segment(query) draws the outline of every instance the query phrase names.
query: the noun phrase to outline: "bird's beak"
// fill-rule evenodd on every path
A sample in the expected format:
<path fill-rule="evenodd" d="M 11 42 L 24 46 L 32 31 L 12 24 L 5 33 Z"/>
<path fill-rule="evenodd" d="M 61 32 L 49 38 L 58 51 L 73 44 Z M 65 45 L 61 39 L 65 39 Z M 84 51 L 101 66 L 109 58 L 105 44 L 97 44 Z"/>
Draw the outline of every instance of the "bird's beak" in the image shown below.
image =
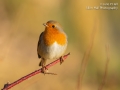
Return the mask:
<path fill-rule="evenodd" d="M 45 23 L 42 24 L 46 27 L 47 27 L 49 26 Z"/>

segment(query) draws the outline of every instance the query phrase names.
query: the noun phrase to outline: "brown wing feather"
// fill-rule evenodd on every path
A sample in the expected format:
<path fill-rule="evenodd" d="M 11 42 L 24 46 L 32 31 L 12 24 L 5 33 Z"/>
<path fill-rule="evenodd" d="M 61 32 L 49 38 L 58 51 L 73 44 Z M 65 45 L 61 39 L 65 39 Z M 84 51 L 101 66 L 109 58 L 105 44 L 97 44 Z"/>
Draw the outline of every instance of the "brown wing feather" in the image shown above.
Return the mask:
<path fill-rule="evenodd" d="M 44 32 L 42 32 L 39 37 L 38 45 L 37 46 L 37 50 L 38 58 L 42 58 L 41 57 L 38 52 L 39 46 L 41 42 L 41 37 L 43 33 Z"/>

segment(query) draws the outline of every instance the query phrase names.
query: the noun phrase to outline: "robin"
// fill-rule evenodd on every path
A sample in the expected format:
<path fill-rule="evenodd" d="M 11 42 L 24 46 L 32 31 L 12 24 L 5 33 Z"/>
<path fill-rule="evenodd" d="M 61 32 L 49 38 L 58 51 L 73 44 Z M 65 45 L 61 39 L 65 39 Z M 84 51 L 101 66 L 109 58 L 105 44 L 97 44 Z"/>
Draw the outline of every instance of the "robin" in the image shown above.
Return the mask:
<path fill-rule="evenodd" d="M 46 63 L 47 60 L 50 59 L 55 59 L 60 58 L 60 63 L 61 65 L 64 60 L 62 55 L 63 55 L 67 47 L 67 36 L 63 30 L 61 26 L 58 22 L 51 20 L 49 21 L 48 22 L 43 24 L 45 26 L 45 30 L 41 33 L 39 39 L 37 49 L 38 58 L 42 59 L 41 60 L 39 64 L 39 66 L 42 66 L 42 72 L 45 73 L 47 73 L 44 71 L 48 68 L 45 67 Z"/>

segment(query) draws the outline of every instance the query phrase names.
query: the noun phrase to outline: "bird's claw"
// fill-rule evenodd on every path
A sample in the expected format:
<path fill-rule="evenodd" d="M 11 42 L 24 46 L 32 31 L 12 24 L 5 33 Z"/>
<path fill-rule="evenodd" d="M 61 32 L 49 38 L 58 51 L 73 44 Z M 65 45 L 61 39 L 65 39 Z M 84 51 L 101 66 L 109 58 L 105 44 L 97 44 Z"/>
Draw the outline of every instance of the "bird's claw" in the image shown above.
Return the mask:
<path fill-rule="evenodd" d="M 64 61 L 64 59 L 62 55 L 60 58 L 60 66 Z"/>
<path fill-rule="evenodd" d="M 44 66 L 43 68 L 42 66 L 41 72 L 45 75 L 46 74 L 57 75 L 56 73 L 52 73 L 48 72 L 48 68 Z"/>

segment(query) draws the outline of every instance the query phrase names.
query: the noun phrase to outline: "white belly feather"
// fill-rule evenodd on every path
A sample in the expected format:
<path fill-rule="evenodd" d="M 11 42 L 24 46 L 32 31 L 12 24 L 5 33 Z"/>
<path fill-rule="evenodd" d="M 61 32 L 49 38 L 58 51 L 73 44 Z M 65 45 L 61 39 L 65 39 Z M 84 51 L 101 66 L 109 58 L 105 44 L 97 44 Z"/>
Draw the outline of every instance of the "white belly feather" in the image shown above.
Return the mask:
<path fill-rule="evenodd" d="M 40 46 L 39 49 L 40 47 L 39 53 L 42 58 L 47 59 L 54 59 L 58 58 L 63 55 L 66 49 L 67 45 L 67 43 L 65 46 L 59 45 L 56 41 L 54 44 L 48 47 L 47 47 L 44 45 Z M 44 48 L 44 49 L 43 50 L 43 48 Z"/>

